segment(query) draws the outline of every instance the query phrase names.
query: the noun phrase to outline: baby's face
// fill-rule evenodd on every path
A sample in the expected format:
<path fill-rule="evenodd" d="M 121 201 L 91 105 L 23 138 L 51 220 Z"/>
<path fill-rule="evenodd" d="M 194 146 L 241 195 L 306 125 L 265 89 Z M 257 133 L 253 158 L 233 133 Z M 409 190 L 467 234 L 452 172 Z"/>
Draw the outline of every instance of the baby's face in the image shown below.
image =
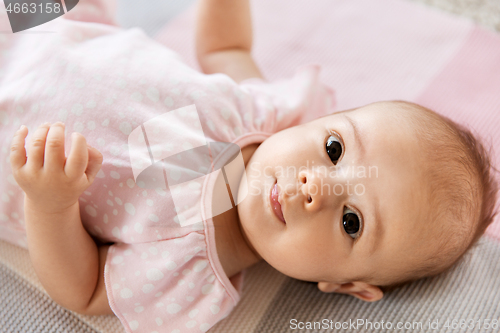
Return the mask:
<path fill-rule="evenodd" d="M 405 115 L 390 103 L 376 103 L 355 110 L 336 113 L 277 133 L 261 144 L 247 165 L 249 195 L 237 207 L 246 239 L 265 261 L 286 275 L 306 281 L 346 283 L 359 278 L 371 279 L 374 284 L 382 284 L 384 280 L 406 270 L 434 250 L 433 243 L 436 227 L 427 224 L 428 206 L 423 166 L 426 162 L 419 151 L 419 144 L 409 124 L 404 121 Z"/>

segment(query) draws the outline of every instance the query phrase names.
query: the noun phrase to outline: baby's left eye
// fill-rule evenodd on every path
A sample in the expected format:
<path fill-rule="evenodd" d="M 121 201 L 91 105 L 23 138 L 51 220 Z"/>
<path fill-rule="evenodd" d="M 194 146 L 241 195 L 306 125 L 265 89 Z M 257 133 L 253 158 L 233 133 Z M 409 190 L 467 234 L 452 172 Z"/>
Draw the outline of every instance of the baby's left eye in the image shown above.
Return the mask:
<path fill-rule="evenodd" d="M 346 207 L 344 207 L 343 216 L 343 226 L 345 231 L 349 236 L 353 238 L 357 238 L 362 228 L 362 224 L 361 220 L 357 214 L 353 211 L 350 209 Z"/>
<path fill-rule="evenodd" d="M 342 145 L 340 141 L 334 136 L 330 136 L 327 141 L 326 144 L 326 151 L 332 162 L 335 166 L 338 162 L 338 161 L 342 154 Z"/>

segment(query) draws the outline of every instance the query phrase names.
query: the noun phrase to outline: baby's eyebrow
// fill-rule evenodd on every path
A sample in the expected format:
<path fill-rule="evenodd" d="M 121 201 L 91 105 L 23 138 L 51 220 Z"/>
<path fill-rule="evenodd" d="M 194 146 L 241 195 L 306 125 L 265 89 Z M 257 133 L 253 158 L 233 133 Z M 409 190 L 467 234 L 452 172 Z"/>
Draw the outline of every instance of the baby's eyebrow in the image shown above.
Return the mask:
<path fill-rule="evenodd" d="M 344 117 L 348 120 L 351 125 L 353 129 L 354 134 L 356 141 L 360 148 L 362 155 L 364 155 L 366 150 L 360 135 L 357 123 L 350 117 L 348 115 L 344 115 Z"/>
<path fill-rule="evenodd" d="M 370 239 L 371 237 L 370 248 L 369 253 L 374 253 L 374 252 L 380 244 L 383 236 L 383 226 L 381 222 L 380 211 L 380 202 L 378 197 L 375 197 L 373 206 L 374 208 L 374 218 L 371 230 Z M 363 226 L 366 227 L 366 224 Z"/>

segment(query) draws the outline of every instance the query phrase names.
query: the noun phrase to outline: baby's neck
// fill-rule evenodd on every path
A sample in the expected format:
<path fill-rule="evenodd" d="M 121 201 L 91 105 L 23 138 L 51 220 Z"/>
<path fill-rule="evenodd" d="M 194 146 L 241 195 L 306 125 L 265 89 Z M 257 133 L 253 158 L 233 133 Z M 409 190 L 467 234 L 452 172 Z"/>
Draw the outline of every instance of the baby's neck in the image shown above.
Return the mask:
<path fill-rule="evenodd" d="M 237 209 L 235 207 L 213 218 L 215 233 L 215 238 L 218 257 L 227 276 L 231 277 L 261 260 L 261 259 L 253 250 L 246 240 L 241 230 Z M 246 166 L 251 157 L 259 145 L 255 144 L 246 147 L 242 149 L 242 153 L 245 165 Z M 217 193 L 213 192 L 213 197 L 217 197 Z M 222 177 L 222 173 L 218 176 Z"/>

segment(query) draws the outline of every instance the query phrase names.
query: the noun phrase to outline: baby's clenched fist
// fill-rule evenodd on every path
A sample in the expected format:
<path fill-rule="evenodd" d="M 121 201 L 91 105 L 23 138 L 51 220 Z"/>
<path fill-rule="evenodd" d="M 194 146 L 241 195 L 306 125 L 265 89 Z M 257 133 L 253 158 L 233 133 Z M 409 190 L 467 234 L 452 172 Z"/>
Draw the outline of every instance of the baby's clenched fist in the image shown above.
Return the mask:
<path fill-rule="evenodd" d="M 26 194 L 27 199 L 39 209 L 48 213 L 55 213 L 60 212 L 76 203 L 82 192 L 90 186 L 102 165 L 103 155 L 96 149 L 87 145 L 85 137 L 78 133 L 73 133 L 70 152 L 68 157 L 65 156 L 65 148 L 64 123 L 58 122 L 52 125 L 46 123 L 39 126 L 35 131 L 29 143 L 28 154 L 25 148 L 25 140 L 28 133 L 27 127 L 23 126 L 15 133 L 11 146 L 10 159 L 11 166 L 15 180 L 19 184 Z"/>

